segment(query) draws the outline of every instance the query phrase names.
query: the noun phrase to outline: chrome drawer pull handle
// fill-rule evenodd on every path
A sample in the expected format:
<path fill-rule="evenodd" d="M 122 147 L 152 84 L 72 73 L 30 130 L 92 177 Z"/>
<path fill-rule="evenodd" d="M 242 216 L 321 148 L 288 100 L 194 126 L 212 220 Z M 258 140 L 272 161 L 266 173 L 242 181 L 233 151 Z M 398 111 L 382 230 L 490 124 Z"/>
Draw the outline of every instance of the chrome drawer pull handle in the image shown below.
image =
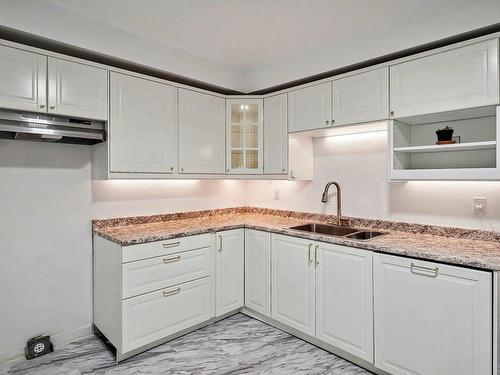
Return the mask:
<path fill-rule="evenodd" d="M 178 242 L 169 243 L 165 243 L 164 242 L 163 247 L 166 248 L 176 247 L 180 245 L 180 241 L 176 241 Z"/>
<path fill-rule="evenodd" d="M 438 275 L 439 269 L 438 267 L 432 268 L 421 266 L 416 265 L 413 263 L 410 264 L 410 269 L 411 273 L 431 277 L 437 277 Z M 414 271 L 422 271 L 431 273 L 433 274 L 429 274 L 417 272 Z"/>
<path fill-rule="evenodd" d="M 312 264 L 313 260 L 311 258 L 311 252 L 313 245 L 314 244 L 309 244 L 308 253 L 308 263 L 309 265 Z"/>
<path fill-rule="evenodd" d="M 163 258 L 163 263 L 171 263 L 180 261 L 181 257 L 179 254 L 178 256 L 170 258 Z"/>
<path fill-rule="evenodd" d="M 180 287 L 179 287 L 174 290 L 167 291 L 163 291 L 163 296 L 166 297 L 174 295 L 179 294 L 181 290 Z"/>
<path fill-rule="evenodd" d="M 222 235 L 219 235 L 218 238 L 219 242 L 218 251 L 221 252 L 222 252 L 223 248 L 223 239 Z"/>
<path fill-rule="evenodd" d="M 317 252 L 318 252 L 319 245 L 317 245 L 316 244 L 315 249 L 314 257 L 315 263 L 316 268 L 319 264 L 318 256 Z"/>

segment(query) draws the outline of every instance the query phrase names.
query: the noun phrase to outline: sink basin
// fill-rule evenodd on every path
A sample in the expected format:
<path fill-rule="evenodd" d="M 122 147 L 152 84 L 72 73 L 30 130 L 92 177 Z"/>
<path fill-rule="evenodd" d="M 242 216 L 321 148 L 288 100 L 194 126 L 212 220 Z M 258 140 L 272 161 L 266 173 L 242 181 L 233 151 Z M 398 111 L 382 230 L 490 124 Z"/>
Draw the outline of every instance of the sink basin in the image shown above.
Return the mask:
<path fill-rule="evenodd" d="M 352 233 L 359 232 L 359 229 L 351 228 L 352 227 L 347 227 L 332 225 L 313 223 L 306 224 L 292 227 L 289 228 L 292 229 L 309 232 L 316 233 L 325 234 L 335 236 L 345 236 Z"/>
<path fill-rule="evenodd" d="M 386 234 L 382 232 L 372 231 L 357 231 L 359 232 L 352 233 L 345 236 L 347 238 L 362 240 L 368 240 L 375 237 Z"/>
<path fill-rule="evenodd" d="M 302 225 L 290 227 L 290 229 L 322 234 L 333 236 L 342 237 L 359 240 L 368 240 L 375 237 L 386 234 L 384 232 L 372 231 L 364 231 L 356 228 L 341 226 L 324 224 L 314 223 L 308 223 Z"/>

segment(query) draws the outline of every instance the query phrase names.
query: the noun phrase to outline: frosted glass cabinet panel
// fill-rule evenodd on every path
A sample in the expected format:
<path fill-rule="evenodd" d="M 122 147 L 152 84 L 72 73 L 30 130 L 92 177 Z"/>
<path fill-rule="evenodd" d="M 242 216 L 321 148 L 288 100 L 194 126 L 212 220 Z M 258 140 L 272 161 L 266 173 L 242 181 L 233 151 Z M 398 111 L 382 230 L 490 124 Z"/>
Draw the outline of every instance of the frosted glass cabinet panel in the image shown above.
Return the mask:
<path fill-rule="evenodd" d="M 243 174 L 245 173 L 252 174 L 261 174 L 263 171 L 263 102 L 261 99 L 249 99 L 245 100 L 237 99 L 226 100 L 226 121 L 227 143 L 227 173 Z"/>

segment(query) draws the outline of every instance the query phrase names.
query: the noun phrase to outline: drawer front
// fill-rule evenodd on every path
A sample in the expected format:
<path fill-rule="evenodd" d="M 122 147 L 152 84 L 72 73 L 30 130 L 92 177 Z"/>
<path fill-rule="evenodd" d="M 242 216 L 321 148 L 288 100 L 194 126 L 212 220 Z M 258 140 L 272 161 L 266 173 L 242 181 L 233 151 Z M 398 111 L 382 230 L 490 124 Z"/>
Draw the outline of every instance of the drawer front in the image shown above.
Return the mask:
<path fill-rule="evenodd" d="M 211 264 L 211 247 L 206 247 L 200 249 L 133 262 L 126 263 L 122 265 L 122 298 L 127 298 L 156 290 L 207 276 L 210 274 Z"/>
<path fill-rule="evenodd" d="M 210 276 L 202 279 L 197 280 L 174 287 L 161 290 L 122 301 L 123 327 L 123 336 L 122 349 L 124 353 L 148 344 L 208 320 L 214 316 L 213 311 L 211 292 L 211 283 Z"/>
<path fill-rule="evenodd" d="M 141 244 L 126 246 L 122 247 L 122 263 L 123 263 L 172 254 L 180 252 L 212 246 L 213 240 L 213 234 L 209 233 L 199 235 L 177 238 L 162 241 L 158 241 Z"/>

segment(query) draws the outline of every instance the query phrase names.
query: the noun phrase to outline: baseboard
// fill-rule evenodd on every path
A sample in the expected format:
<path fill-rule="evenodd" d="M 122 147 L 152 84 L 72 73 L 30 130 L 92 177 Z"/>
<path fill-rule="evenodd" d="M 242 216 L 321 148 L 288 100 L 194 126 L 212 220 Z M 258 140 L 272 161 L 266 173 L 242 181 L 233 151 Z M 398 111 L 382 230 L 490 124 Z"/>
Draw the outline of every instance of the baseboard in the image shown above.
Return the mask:
<path fill-rule="evenodd" d="M 51 336 L 51 340 L 54 345 L 54 350 L 57 350 L 57 347 L 67 344 L 77 339 L 87 336 L 91 335 L 91 325 L 89 324 L 73 330 L 59 333 Z M 24 352 L 25 346 L 21 346 L 15 347 L 10 348 L 0 351 L 0 362 L 2 362 L 18 358 L 24 356 Z"/>

